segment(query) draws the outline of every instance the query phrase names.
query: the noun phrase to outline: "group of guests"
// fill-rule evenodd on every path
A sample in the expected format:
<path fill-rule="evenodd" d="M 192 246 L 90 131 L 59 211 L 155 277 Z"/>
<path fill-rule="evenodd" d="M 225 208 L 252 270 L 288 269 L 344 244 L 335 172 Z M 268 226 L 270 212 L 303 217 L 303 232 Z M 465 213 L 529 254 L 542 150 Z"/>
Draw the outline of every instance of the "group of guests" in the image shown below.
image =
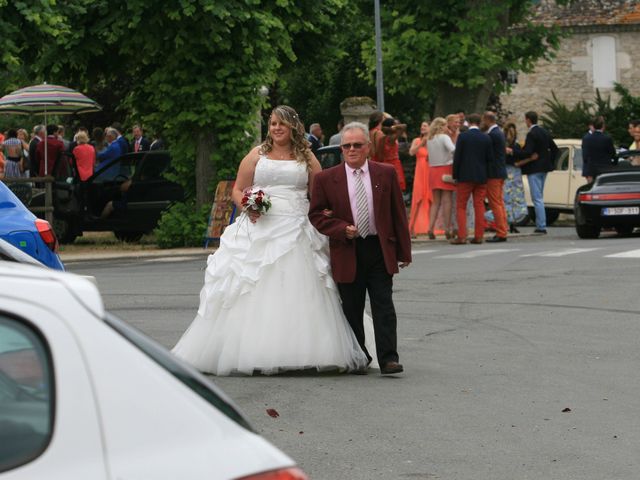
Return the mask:
<path fill-rule="evenodd" d="M 131 143 L 121 134 L 122 126 L 115 124 L 104 129 L 99 127 L 94 128 L 90 136 L 88 129 L 84 127 L 78 128 L 71 141 L 65 138 L 65 127 L 61 125 L 35 125 L 30 136 L 25 129 L 10 129 L 4 134 L 0 133 L 0 177 L 11 178 L 38 177 L 55 174 L 64 161 L 74 160 L 81 181 L 85 181 L 104 165 L 126 153 L 149 150 L 164 149 L 162 139 L 158 138 L 151 142 L 144 136 L 142 128 L 138 125 L 134 125 L 131 131 L 132 137 Z"/>
<path fill-rule="evenodd" d="M 537 125 L 538 119 L 536 112 L 526 112 L 525 118 L 529 131 L 523 148 L 518 142 L 514 123 L 506 123 L 502 129 L 498 126 L 495 112 L 487 111 L 483 115 L 471 114 L 467 119 L 463 111 L 422 123 L 419 136 L 413 140 L 409 153 L 416 156 L 416 162 L 411 210 L 409 224 L 411 235 L 426 234 L 432 239 L 436 239 L 436 227 L 440 221 L 445 236 L 454 244 L 467 243 L 467 206 L 471 197 L 474 211 L 474 235 L 470 243 L 482 243 L 486 224 L 485 202 L 489 205 L 495 236 L 486 240 L 490 242 L 505 242 L 509 231 L 516 234 L 516 223 L 528 213 L 521 174 L 528 176 L 536 217 L 536 233 L 546 233 L 546 222 L 542 193 L 547 172 L 552 170 L 557 148 L 547 131 Z"/>

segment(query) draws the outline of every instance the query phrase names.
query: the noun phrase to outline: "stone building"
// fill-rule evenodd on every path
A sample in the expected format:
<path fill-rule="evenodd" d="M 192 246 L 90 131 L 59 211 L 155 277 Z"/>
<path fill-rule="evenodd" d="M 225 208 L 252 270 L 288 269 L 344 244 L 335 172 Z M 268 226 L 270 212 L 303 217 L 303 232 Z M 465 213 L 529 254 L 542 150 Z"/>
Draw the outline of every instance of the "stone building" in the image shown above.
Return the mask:
<path fill-rule="evenodd" d="M 512 92 L 501 96 L 503 108 L 511 113 L 510 120 L 515 120 L 520 133 L 526 131 L 522 115 L 529 110 L 536 110 L 539 114 L 545 111 L 544 102 L 552 97 L 552 91 L 561 103 L 572 107 L 581 100 L 594 101 L 597 88 L 605 99 L 611 94 L 612 104 L 616 103 L 616 95 L 612 90 L 615 81 L 623 85 L 635 96 L 640 95 L 640 2 L 636 0 L 582 0 L 558 7 L 552 0 L 540 0 L 533 22 L 549 25 L 555 24 L 568 31 L 569 35 L 562 40 L 555 58 L 550 61 L 539 61 L 532 74 L 509 72 L 508 81 L 512 83 Z"/>

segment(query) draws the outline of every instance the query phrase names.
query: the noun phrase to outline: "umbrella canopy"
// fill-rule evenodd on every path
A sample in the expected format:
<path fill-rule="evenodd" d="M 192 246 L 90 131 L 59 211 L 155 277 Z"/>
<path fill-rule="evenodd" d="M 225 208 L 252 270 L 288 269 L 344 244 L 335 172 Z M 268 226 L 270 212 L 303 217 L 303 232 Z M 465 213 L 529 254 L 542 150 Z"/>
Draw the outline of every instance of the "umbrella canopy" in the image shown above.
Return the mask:
<path fill-rule="evenodd" d="M 54 85 L 43 84 L 19 89 L 0 98 L 0 111 L 9 114 L 60 114 L 85 113 L 98 111 L 102 109 L 97 103 L 84 95 L 72 89 L 66 87 Z"/>
<path fill-rule="evenodd" d="M 93 100 L 74 90 L 63 86 L 52 85 L 44 84 L 22 88 L 6 95 L 0 99 L 0 113 L 15 114 L 44 114 L 44 123 L 47 124 L 47 116 L 51 114 L 78 114 L 98 111 L 102 108 Z M 48 161 L 47 138 L 45 134 L 44 157 L 44 174 L 48 175 Z"/>

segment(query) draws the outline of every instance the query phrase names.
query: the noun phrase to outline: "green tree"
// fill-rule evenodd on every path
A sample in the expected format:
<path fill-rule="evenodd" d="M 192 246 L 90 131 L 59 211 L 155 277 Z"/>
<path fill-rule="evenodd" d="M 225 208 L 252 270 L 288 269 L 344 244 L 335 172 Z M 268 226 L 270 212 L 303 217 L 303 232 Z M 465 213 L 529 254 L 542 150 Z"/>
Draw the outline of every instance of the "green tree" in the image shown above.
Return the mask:
<path fill-rule="evenodd" d="M 559 29 L 535 25 L 528 20 L 533 2 L 529 0 L 427 0 L 421 1 L 397 0 L 390 6 L 382 5 L 383 49 L 385 82 L 390 93 L 408 91 L 413 93 L 416 99 L 428 100 L 432 96 L 436 96 L 435 115 L 442 115 L 461 108 L 467 111 L 481 111 L 486 107 L 487 101 L 494 88 L 500 88 L 500 72 L 507 70 L 530 71 L 539 58 L 549 59 L 558 45 L 560 34 Z M 371 81 L 375 73 L 374 39 L 365 42 L 363 52 Z"/>
<path fill-rule="evenodd" d="M 253 142 L 256 116 L 263 101 L 258 92 L 260 85 L 273 85 L 283 58 L 295 59 L 291 38 L 300 32 L 317 29 L 315 25 L 334 15 L 346 4 L 346 0 L 329 0 L 321 2 L 298 2 L 290 0 L 182 0 L 169 2 L 138 0 L 66 0 L 56 5 L 52 0 L 42 0 L 51 7 L 52 17 L 40 30 L 45 41 L 37 45 L 30 37 L 30 32 L 15 30 L 13 55 L 10 60 L 16 62 L 14 71 L 26 70 L 26 77 L 39 78 L 70 85 L 91 94 L 92 90 L 121 93 L 116 109 L 163 132 L 168 139 L 182 179 L 187 186 L 195 185 L 196 206 L 210 203 L 216 179 L 232 176 L 241 157 Z M 33 53 L 28 62 L 18 55 L 19 51 Z M 6 0 L 0 13 L 2 19 L 8 6 Z"/>

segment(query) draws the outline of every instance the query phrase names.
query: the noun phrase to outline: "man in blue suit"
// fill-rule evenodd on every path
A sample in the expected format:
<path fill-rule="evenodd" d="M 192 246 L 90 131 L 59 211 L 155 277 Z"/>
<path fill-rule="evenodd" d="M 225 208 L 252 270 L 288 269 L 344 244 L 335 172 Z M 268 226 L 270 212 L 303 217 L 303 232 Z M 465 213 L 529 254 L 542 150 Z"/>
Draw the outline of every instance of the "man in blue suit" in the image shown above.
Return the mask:
<path fill-rule="evenodd" d="M 604 133 L 605 125 L 604 118 L 598 115 L 592 122 L 594 128 L 593 132 L 587 133 L 582 140 L 582 148 L 583 162 L 582 175 L 586 178 L 588 183 L 591 183 L 600 172 L 603 167 L 608 167 L 617 164 L 616 151 L 612 138 L 608 134 Z"/>
<path fill-rule="evenodd" d="M 481 116 L 475 113 L 468 116 L 469 129 L 459 135 L 456 145 L 453 164 L 453 179 L 458 182 L 456 197 L 456 211 L 458 226 L 458 237 L 450 242 L 454 244 L 465 244 L 467 240 L 466 207 L 469 197 L 473 196 L 475 231 L 471 243 L 479 244 L 483 242 L 485 223 L 484 213 L 485 215 L 484 201 L 486 194 L 487 172 L 488 165 L 493 164 L 493 149 L 490 137 L 479 129 Z"/>
<path fill-rule="evenodd" d="M 113 128 L 109 127 L 105 129 L 105 137 L 108 143 L 108 147 L 97 155 L 98 164 L 96 167 L 96 171 L 98 171 L 112 161 L 118 158 L 123 154 L 120 143 L 117 140 L 119 133 Z M 119 164 L 116 163 L 99 176 L 102 179 L 113 179 L 119 174 Z"/>

